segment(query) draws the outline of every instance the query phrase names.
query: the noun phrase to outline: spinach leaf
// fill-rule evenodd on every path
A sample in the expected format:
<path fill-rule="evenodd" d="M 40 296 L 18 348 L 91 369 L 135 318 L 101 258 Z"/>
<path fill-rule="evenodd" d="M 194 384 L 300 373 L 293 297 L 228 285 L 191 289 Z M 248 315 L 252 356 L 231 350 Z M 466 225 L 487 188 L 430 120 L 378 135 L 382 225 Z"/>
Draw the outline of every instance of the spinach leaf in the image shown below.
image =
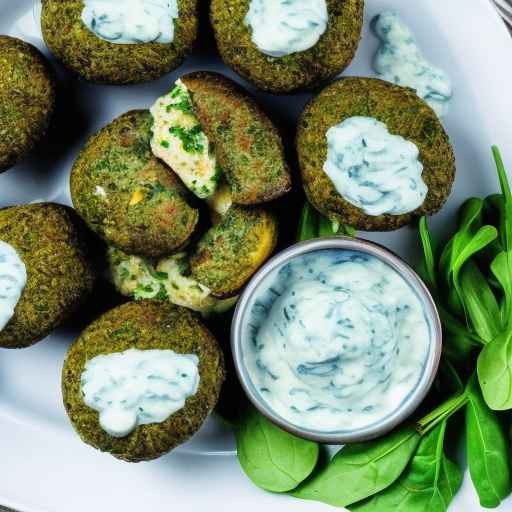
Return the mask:
<path fill-rule="evenodd" d="M 341 227 L 339 223 L 334 223 L 329 219 L 323 216 L 320 216 L 319 226 L 319 230 L 318 237 L 327 237 L 332 236 L 337 234 Z"/>
<path fill-rule="evenodd" d="M 492 149 L 497 168 L 498 175 L 504 203 L 504 207 L 500 210 L 500 231 L 503 249 L 507 252 L 512 252 L 512 195 L 508 181 L 506 170 L 500 153 L 498 148 L 495 145 Z"/>
<path fill-rule="evenodd" d="M 444 441 L 447 421 L 445 421 L 423 437 L 416 453 L 405 471 L 396 483 L 369 499 L 350 508 L 354 512 L 445 512 L 462 484 L 463 476 L 462 471 L 444 454 Z"/>
<path fill-rule="evenodd" d="M 499 283 L 503 292 L 504 296 L 501 312 L 502 321 L 505 327 L 509 326 L 512 322 L 512 251 L 505 252 L 498 254 L 491 264 L 491 270 Z"/>
<path fill-rule="evenodd" d="M 432 241 L 428 226 L 427 220 L 425 216 L 420 218 L 419 227 L 419 231 L 423 249 L 424 259 L 423 264 L 426 284 L 433 291 L 437 290 L 436 265 Z"/>
<path fill-rule="evenodd" d="M 456 317 L 450 313 L 438 303 L 438 310 L 443 326 L 444 339 L 443 350 L 446 356 L 452 361 L 456 363 L 460 363 L 465 362 L 475 349 L 483 346 L 483 341 L 475 334 L 470 332 L 466 326 Z"/>
<path fill-rule="evenodd" d="M 441 273 L 447 286 L 451 286 L 451 277 L 453 270 L 454 264 L 457 259 L 466 246 L 468 242 L 470 242 L 474 235 L 482 225 L 482 220 L 483 200 L 476 198 L 469 198 L 461 207 L 459 211 L 459 225 L 457 233 L 454 236 L 447 244 L 441 255 L 439 265 Z"/>
<path fill-rule="evenodd" d="M 464 306 L 472 326 L 475 331 L 484 342 L 489 343 L 497 336 L 501 329 L 501 315 L 497 300 L 485 277 L 474 262 L 469 261 L 464 267 L 461 273 L 460 282 Z"/>
<path fill-rule="evenodd" d="M 509 329 L 508 332 L 504 332 L 499 335 L 491 342 L 486 345 L 479 356 L 477 365 L 479 382 L 486 402 L 491 409 L 496 410 L 507 410 L 512 408 L 512 330 Z"/>
<path fill-rule="evenodd" d="M 410 427 L 406 427 L 377 440 L 349 445 L 336 454 L 328 465 L 315 473 L 291 493 L 294 497 L 318 501 L 335 506 L 345 507 L 373 495 L 392 484 L 404 470 L 415 451 L 420 439 L 419 435 Z"/>
<path fill-rule="evenodd" d="M 499 419 L 495 413 L 489 409 L 482 396 L 477 379 L 473 377 L 468 385 L 469 392 L 468 396 L 469 400 L 466 410 L 467 454 L 470 473 L 474 486 L 479 496 L 481 505 L 490 508 L 496 507 L 512 492 L 509 456 L 509 442 Z"/>
<path fill-rule="evenodd" d="M 319 223 L 319 216 L 318 212 L 314 209 L 308 201 L 306 201 L 303 207 L 299 224 L 297 238 L 298 241 L 303 241 L 311 239 L 318 237 Z"/>
<path fill-rule="evenodd" d="M 492 242 L 497 239 L 498 233 L 495 227 L 486 225 L 481 227 L 475 235 L 469 240 L 467 240 L 466 244 L 460 251 L 456 258 L 452 262 L 451 269 L 454 288 L 457 294 L 461 304 L 463 304 L 463 294 L 460 283 L 459 274 L 464 265 L 471 257 L 479 252 Z"/>
<path fill-rule="evenodd" d="M 301 482 L 311 474 L 317 462 L 319 453 L 318 444 L 294 436 L 276 427 L 255 410 L 251 408 L 244 417 L 235 431 L 238 459 L 243 470 L 253 483 L 260 487 L 269 491 L 280 492 L 285 492 L 295 488 Z"/>

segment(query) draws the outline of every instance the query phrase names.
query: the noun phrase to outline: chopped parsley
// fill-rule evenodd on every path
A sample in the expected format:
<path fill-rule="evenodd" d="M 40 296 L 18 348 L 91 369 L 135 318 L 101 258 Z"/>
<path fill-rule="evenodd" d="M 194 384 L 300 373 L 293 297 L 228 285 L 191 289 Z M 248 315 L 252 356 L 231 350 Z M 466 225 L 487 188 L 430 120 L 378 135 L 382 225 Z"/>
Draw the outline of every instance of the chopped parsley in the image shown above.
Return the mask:
<path fill-rule="evenodd" d="M 199 124 L 188 130 L 184 128 L 176 126 L 169 128 L 169 133 L 174 136 L 180 139 L 184 150 L 189 153 L 200 153 L 204 151 L 204 146 L 201 141 L 203 133 L 201 126 Z"/>
<path fill-rule="evenodd" d="M 161 146 L 167 149 L 171 146 L 170 145 L 168 141 L 164 140 L 162 140 L 160 144 L 161 144 Z"/>

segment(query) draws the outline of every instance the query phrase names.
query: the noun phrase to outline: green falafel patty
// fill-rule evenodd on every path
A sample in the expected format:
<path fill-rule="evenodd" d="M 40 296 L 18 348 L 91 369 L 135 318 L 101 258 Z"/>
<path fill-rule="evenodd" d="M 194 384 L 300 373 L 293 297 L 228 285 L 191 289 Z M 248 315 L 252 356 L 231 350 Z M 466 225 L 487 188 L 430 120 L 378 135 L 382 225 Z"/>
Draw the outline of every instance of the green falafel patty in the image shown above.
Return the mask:
<path fill-rule="evenodd" d="M 12 317 L 4 329 L 0 330 L 0 346 L 7 348 L 21 348 L 29 346 L 43 339 L 66 320 L 82 305 L 92 291 L 95 275 L 86 250 L 87 237 L 84 232 L 85 226 L 72 209 L 64 206 L 48 203 L 12 207 L 0 210 L 0 240 L 12 246 L 26 267 L 27 280 Z"/>
<path fill-rule="evenodd" d="M 122 115 L 91 138 L 75 162 L 71 175 L 71 193 L 74 206 L 91 228 L 108 242 L 131 254 L 138 254 L 149 257 L 158 257 L 172 253 L 187 243 L 195 228 L 199 218 L 199 212 L 188 203 L 189 193 L 175 174 L 152 155 L 150 144 L 152 120 L 149 111 L 133 111 Z"/>
<path fill-rule="evenodd" d="M 212 0 L 211 5 L 210 17 L 219 51 L 224 62 L 242 76 L 263 90 L 279 93 L 285 93 L 314 87 L 336 76 L 348 66 L 354 57 L 360 40 L 363 21 L 364 0 L 326 0 L 328 20 L 326 29 L 314 46 L 304 50 L 281 56 L 272 56 L 263 52 L 253 41 L 254 29 L 248 22 L 248 14 L 255 0 Z M 274 19 L 270 18 L 267 23 L 263 23 L 263 28 L 269 31 L 267 38 L 271 38 L 279 27 L 270 26 Z M 294 17 L 283 26 L 304 28 Z M 280 9 L 293 9 L 293 2 L 281 2 Z M 305 40 L 304 34 L 296 35 L 296 40 Z M 308 9 L 309 5 L 303 5 L 301 9 Z"/>
<path fill-rule="evenodd" d="M 168 452 L 191 437 L 200 427 L 217 402 L 224 377 L 223 354 L 216 340 L 197 317 L 188 310 L 163 303 L 145 301 L 127 303 L 106 313 L 90 325 L 71 346 L 67 355 L 62 372 L 62 387 L 64 406 L 74 427 L 84 442 L 102 451 L 111 453 L 114 457 L 131 462 L 136 462 L 154 459 Z M 106 356 L 131 350 L 146 351 L 163 350 L 196 357 L 199 380 L 198 389 L 185 400 L 185 405 L 162 421 L 145 424 L 141 422 L 129 433 L 121 437 L 112 436 L 102 426 L 99 412 L 86 404 L 82 383 L 85 379 L 84 371 L 90 362 L 98 356 Z"/>
<path fill-rule="evenodd" d="M 156 79 L 178 67 L 195 44 L 198 28 L 198 0 L 177 0 L 178 15 L 176 19 L 169 18 L 169 23 L 174 25 L 172 42 L 142 42 L 131 44 L 116 44 L 114 36 L 111 41 L 102 38 L 88 27 L 84 21 L 84 10 L 85 4 L 83 0 L 43 0 L 41 24 L 45 42 L 54 55 L 66 66 L 87 80 L 98 83 L 117 84 L 138 83 Z"/>
<path fill-rule="evenodd" d="M 117 249 L 110 247 L 108 252 L 110 273 L 117 290 L 123 295 L 138 300 L 149 299 L 163 301 L 168 301 L 175 305 L 185 307 L 207 316 L 211 314 L 226 312 L 236 304 L 237 297 L 222 300 L 213 296 L 209 289 L 192 278 L 191 274 L 188 254 L 184 252 L 170 256 L 158 261 L 153 261 L 136 256 L 128 255 Z"/>
<path fill-rule="evenodd" d="M 278 223 L 274 215 L 263 209 L 251 209 L 233 206 L 228 211 L 221 219 L 219 223 L 213 226 L 200 240 L 190 259 L 191 276 L 198 282 L 210 289 L 213 295 L 219 297 L 230 297 L 236 295 L 249 279 L 268 258 L 276 247 L 278 232 Z"/>
<path fill-rule="evenodd" d="M 53 75 L 48 63 L 39 50 L 30 44 L 12 37 L 0 35 L 0 173 L 10 168 L 25 156 L 44 136 L 48 128 L 55 104 L 55 83 Z"/>
<path fill-rule="evenodd" d="M 306 108 L 299 121 L 297 140 L 297 149 L 305 192 L 314 207 L 330 219 L 358 229 L 384 231 L 396 229 L 411 222 L 416 216 L 433 214 L 443 206 L 449 196 L 455 175 L 455 157 L 449 138 L 440 121 L 431 107 L 417 96 L 414 90 L 398 86 L 378 79 L 364 78 L 346 78 L 337 81 L 323 90 Z M 363 190 L 374 195 L 371 200 L 390 199 L 405 182 L 403 170 L 411 171 L 409 194 L 417 195 L 412 211 L 395 208 L 395 213 L 377 213 L 356 204 L 362 199 L 342 195 L 332 179 L 339 170 L 333 167 L 346 166 L 351 179 L 358 183 L 357 193 Z M 385 134 L 377 141 L 361 140 L 361 155 L 354 156 L 354 144 L 350 145 L 350 155 L 335 146 L 339 143 L 331 139 L 333 132 L 348 123 L 362 120 L 372 121 L 380 134 Z M 393 174 L 401 183 L 382 180 L 386 174 Z M 350 138 L 354 134 L 352 126 L 340 136 Z M 367 171 L 374 168 L 381 170 L 372 174 Z M 390 158 L 390 145 L 396 146 Z M 388 147 L 376 147 L 386 142 Z M 351 168 L 348 160 L 356 162 Z M 386 211 L 393 211 L 392 204 Z M 356 165 L 361 156 L 361 165 Z M 341 139 L 342 144 L 349 141 Z"/>
<path fill-rule="evenodd" d="M 154 121 L 152 147 L 156 155 L 170 165 L 192 191 L 202 198 L 211 198 L 216 191 L 222 172 L 229 184 L 233 203 L 241 205 L 254 205 L 278 199 L 292 188 L 289 170 L 285 160 L 282 140 L 277 130 L 269 119 L 243 89 L 232 81 L 217 73 L 198 72 L 182 76 L 170 94 L 159 99 L 152 110 Z"/>

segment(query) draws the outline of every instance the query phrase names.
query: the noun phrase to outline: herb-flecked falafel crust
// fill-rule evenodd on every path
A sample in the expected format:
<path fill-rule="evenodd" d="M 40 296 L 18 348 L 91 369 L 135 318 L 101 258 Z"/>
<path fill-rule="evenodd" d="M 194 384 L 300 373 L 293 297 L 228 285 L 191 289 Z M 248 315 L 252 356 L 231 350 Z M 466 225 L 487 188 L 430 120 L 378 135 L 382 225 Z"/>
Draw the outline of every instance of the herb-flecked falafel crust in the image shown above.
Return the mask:
<path fill-rule="evenodd" d="M 410 223 L 417 216 L 434 214 L 441 209 L 450 194 L 455 175 L 455 156 L 447 134 L 437 116 L 428 104 L 418 97 L 414 90 L 395 85 L 378 79 L 364 78 L 346 78 L 337 81 L 326 88 L 307 106 L 299 121 L 297 139 L 297 149 L 304 187 L 307 197 L 316 209 L 330 219 L 361 230 L 389 231 Z M 412 142 L 418 147 L 423 168 L 422 178 L 428 187 L 428 194 L 423 204 L 415 211 L 402 215 L 390 215 L 370 216 L 344 199 L 337 191 L 329 177 L 323 170 L 328 151 L 326 133 L 332 127 L 353 116 L 372 117 L 385 124 L 392 134 L 399 135 Z"/>
<path fill-rule="evenodd" d="M 205 72 L 197 72 L 180 77 L 190 93 L 194 111 L 208 138 L 215 146 L 215 154 L 218 162 L 224 171 L 231 189 L 232 199 L 235 204 L 246 205 L 258 204 L 274 200 L 287 193 L 291 188 L 291 177 L 285 158 L 282 140 L 277 130 L 271 121 L 250 96 L 234 82 L 217 73 Z"/>
<path fill-rule="evenodd" d="M 154 459 L 168 452 L 191 437 L 199 428 L 217 403 L 224 376 L 223 354 L 216 340 L 199 319 L 190 311 L 167 304 L 145 301 L 127 303 L 106 313 L 90 325 L 70 347 L 62 370 L 62 388 L 64 405 L 74 427 L 84 442 L 102 451 L 109 452 L 117 458 L 131 462 L 136 462 Z M 125 351 L 132 348 L 143 350 L 151 349 L 170 350 L 183 354 L 196 354 L 199 359 L 198 368 L 200 379 L 198 392 L 187 399 L 184 407 L 160 423 L 140 425 L 126 437 L 116 439 L 102 429 L 99 423 L 99 413 L 85 404 L 81 388 L 81 376 L 88 361 L 99 355 Z"/>
<path fill-rule="evenodd" d="M 244 19 L 249 10 L 250 0 L 212 0 L 211 5 L 210 17 L 219 51 L 224 62 L 242 76 L 264 90 L 277 93 L 287 93 L 302 89 L 310 89 L 338 75 L 351 63 L 360 41 L 363 21 L 364 0 L 327 0 L 329 19 L 327 30 L 316 45 L 308 50 L 277 58 L 262 53 L 251 40 L 251 29 L 244 24 Z"/>
<path fill-rule="evenodd" d="M 249 279 L 268 258 L 276 247 L 278 233 L 278 222 L 274 215 L 268 211 L 257 208 L 252 209 L 232 206 L 218 224 L 214 225 L 200 240 L 190 259 L 191 274 L 194 279 L 211 290 L 212 295 L 223 298 L 236 295 Z"/>
<path fill-rule="evenodd" d="M 14 165 L 21 159 L 40 141 L 47 131 L 55 105 L 55 83 L 53 73 L 44 56 L 32 45 L 12 37 L 0 35 L 0 173 L 8 169 Z"/>
<path fill-rule="evenodd" d="M 158 257 L 169 254 L 186 244 L 194 230 L 199 218 L 199 212 L 187 203 L 190 195 L 177 176 L 154 156 L 150 146 L 152 117 L 149 111 L 131 111 L 114 120 L 91 138 L 75 162 L 71 175 L 71 193 L 74 206 L 90 227 L 94 231 L 111 244 L 130 254 L 137 254 L 149 257 Z"/>
<path fill-rule="evenodd" d="M 81 18 L 84 5 L 82 0 L 43 0 L 41 23 L 44 40 L 50 50 L 63 64 L 87 80 L 98 83 L 115 84 L 139 83 L 156 79 L 177 68 L 196 43 L 198 28 L 198 0 L 178 0 L 179 17 L 175 22 L 175 37 L 172 43 L 115 44 L 101 39 L 88 29 Z"/>
<path fill-rule="evenodd" d="M 21 348 L 29 346 L 44 338 L 61 324 L 84 303 L 91 293 L 94 284 L 95 274 L 86 249 L 85 225 L 71 208 L 51 203 L 41 203 L 29 205 L 12 207 L 0 210 L 0 240 L 8 243 L 14 248 L 24 263 L 27 271 L 27 282 L 11 320 L 0 333 L 0 346 L 6 348 Z"/>

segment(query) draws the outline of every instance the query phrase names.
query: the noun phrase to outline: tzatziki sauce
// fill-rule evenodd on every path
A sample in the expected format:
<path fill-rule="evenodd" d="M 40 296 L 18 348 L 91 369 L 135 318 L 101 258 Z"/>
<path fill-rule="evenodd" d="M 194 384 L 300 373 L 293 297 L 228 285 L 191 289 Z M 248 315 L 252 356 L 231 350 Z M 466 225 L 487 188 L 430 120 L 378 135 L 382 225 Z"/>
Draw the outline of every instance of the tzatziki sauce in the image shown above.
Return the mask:
<path fill-rule="evenodd" d="M 14 248 L 6 242 L 0 240 L 0 332 L 4 329 L 13 316 L 17 305 L 20 299 L 27 282 L 27 271 L 24 263 Z"/>
<path fill-rule="evenodd" d="M 328 130 L 326 135 L 328 147 L 327 159 L 324 165 L 324 171 L 330 179 L 338 193 L 346 200 L 369 216 L 379 216 L 385 214 L 400 215 L 412 212 L 422 205 L 429 190 L 422 178 L 423 166 L 419 158 L 419 148 L 413 143 L 398 135 L 391 134 L 385 124 L 373 118 L 356 116 L 347 119 Z"/>
<path fill-rule="evenodd" d="M 390 82 L 415 89 L 418 95 L 428 103 L 438 115 L 442 117 L 448 113 L 450 103 L 453 96 L 453 88 L 451 80 L 446 72 L 430 63 L 422 53 L 412 32 L 395 11 L 385 11 L 373 19 L 372 28 L 375 34 L 380 39 L 381 44 L 375 56 L 373 64 L 376 73 L 383 79 Z"/>
<path fill-rule="evenodd" d="M 99 413 L 100 427 L 113 437 L 126 437 L 139 425 L 161 423 L 183 407 L 187 398 L 193 396 L 198 390 L 200 378 L 198 370 L 199 358 L 193 354 L 179 354 L 171 350 L 148 350 L 130 349 L 125 351 L 96 356 L 88 361 L 81 376 L 81 388 L 85 404 Z"/>
<path fill-rule="evenodd" d="M 318 432 L 346 432 L 365 428 L 380 422 L 401 408 L 418 386 L 425 371 L 432 347 L 431 324 L 425 304 L 408 282 L 388 264 L 376 257 L 364 252 L 334 249 L 323 249 L 297 256 L 275 269 L 265 277 L 251 302 L 242 356 L 249 379 L 260 398 L 279 416 L 297 427 Z"/>
<path fill-rule="evenodd" d="M 121 44 L 162 43 L 167 44 L 174 42 L 175 30 L 174 22 L 179 16 L 177 0 L 84 0 L 84 8 L 82 12 L 82 23 L 99 38 L 112 43 Z"/>
<path fill-rule="evenodd" d="M 244 21 L 245 25 L 249 27 L 252 32 L 252 41 L 261 52 L 269 56 L 277 58 L 308 50 L 316 45 L 327 29 L 329 19 L 326 0 L 251 0 L 249 10 Z"/>

